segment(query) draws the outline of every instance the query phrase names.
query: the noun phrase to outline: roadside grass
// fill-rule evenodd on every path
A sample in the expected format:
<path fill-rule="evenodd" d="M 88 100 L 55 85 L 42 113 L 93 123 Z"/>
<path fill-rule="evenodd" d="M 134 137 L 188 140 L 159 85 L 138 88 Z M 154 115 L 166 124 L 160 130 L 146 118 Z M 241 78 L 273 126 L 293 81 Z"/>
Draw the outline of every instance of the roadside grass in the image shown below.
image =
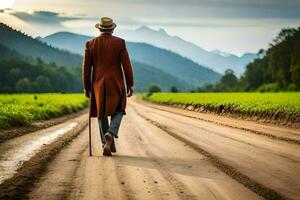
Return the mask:
<path fill-rule="evenodd" d="M 0 94 L 0 129 L 6 129 L 14 127 L 26 126 L 36 121 L 49 119 L 72 113 L 87 107 L 88 102 L 85 96 L 81 94 L 58 94 L 52 93 L 54 94 Z"/>
<path fill-rule="evenodd" d="M 280 93 L 155 93 L 149 96 L 147 94 L 143 94 L 142 97 L 144 100 L 148 100 L 155 103 L 172 105 L 176 104 L 191 105 L 197 107 L 205 107 L 211 110 L 218 110 L 221 108 L 227 111 L 238 111 L 244 113 L 279 112 L 289 113 L 300 114 L 300 92 L 284 92 Z"/>

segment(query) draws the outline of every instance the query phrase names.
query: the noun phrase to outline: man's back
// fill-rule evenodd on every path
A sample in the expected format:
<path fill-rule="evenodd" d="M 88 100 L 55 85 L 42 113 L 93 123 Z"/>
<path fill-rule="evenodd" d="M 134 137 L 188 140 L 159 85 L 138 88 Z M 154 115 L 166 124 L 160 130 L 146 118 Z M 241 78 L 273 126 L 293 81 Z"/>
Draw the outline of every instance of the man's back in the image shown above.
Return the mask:
<path fill-rule="evenodd" d="M 86 43 L 84 63 L 84 70 L 83 77 L 86 90 L 87 89 L 93 87 L 92 92 L 94 92 L 95 100 L 94 107 L 98 109 L 92 109 L 91 116 L 96 117 L 104 117 L 111 116 L 119 107 L 125 114 L 126 100 L 126 87 L 124 84 L 124 80 L 121 67 L 123 67 L 127 86 L 129 87 L 133 86 L 133 74 L 130 59 L 126 47 L 125 40 L 114 36 L 110 33 L 102 33 L 101 35 Z M 91 71 L 91 67 L 93 67 L 93 83 L 92 86 L 90 77 Z"/>
<path fill-rule="evenodd" d="M 125 49 L 125 41 L 122 39 L 114 36 L 108 33 L 102 33 L 101 35 L 89 41 L 89 47 L 92 58 L 94 65 L 100 66 L 104 65 L 108 66 L 121 65 L 121 52 L 124 47 Z"/>

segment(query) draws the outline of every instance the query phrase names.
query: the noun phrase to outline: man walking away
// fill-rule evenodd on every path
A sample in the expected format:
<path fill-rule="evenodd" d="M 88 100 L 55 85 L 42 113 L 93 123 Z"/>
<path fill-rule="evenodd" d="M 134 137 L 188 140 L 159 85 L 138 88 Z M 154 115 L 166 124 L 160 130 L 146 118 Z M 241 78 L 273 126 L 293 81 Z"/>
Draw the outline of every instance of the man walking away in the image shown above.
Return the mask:
<path fill-rule="evenodd" d="M 100 131 L 101 139 L 103 146 L 103 155 L 108 156 L 112 155 L 111 151 L 115 152 L 113 137 L 118 139 L 118 133 L 122 118 L 126 114 L 125 110 L 126 106 L 126 98 L 132 96 L 134 83 L 132 67 L 124 39 L 119 38 L 112 35 L 116 25 L 113 20 L 107 17 L 103 17 L 100 22 L 95 25 L 96 28 L 100 30 L 101 34 L 86 43 L 85 54 L 83 62 L 83 68 L 82 72 L 84 87 L 84 92 L 86 97 L 90 98 L 91 103 L 90 110 L 90 117 L 97 117 Z M 111 117 L 110 125 L 108 122 L 108 116 Z"/>

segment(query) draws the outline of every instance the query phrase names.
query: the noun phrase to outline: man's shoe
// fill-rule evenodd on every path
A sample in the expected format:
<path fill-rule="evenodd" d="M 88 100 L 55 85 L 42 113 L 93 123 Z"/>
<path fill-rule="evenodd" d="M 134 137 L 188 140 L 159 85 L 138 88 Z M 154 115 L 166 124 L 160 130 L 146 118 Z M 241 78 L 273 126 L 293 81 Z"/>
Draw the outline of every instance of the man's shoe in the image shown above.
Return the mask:
<path fill-rule="evenodd" d="M 111 149 L 111 152 L 116 153 L 116 149 L 114 136 L 113 138 L 112 136 L 112 141 L 110 149 Z"/>
<path fill-rule="evenodd" d="M 106 142 L 103 149 L 103 155 L 106 156 L 112 156 L 111 149 L 112 140 L 113 140 L 112 136 L 109 132 L 107 133 L 106 133 L 104 137 L 105 137 L 105 140 Z"/>

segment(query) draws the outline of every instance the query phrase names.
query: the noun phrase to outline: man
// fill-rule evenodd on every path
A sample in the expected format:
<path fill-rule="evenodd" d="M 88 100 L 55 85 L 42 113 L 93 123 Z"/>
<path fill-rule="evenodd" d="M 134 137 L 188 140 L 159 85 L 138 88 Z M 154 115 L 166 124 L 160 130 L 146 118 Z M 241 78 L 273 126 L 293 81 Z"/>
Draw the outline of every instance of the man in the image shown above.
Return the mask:
<path fill-rule="evenodd" d="M 97 117 L 100 131 L 101 139 L 103 146 L 103 155 L 108 156 L 112 155 L 111 151 L 115 152 L 114 142 L 114 138 L 118 138 L 118 133 L 122 117 L 126 114 L 125 110 L 126 106 L 126 97 L 131 97 L 134 91 L 133 88 L 134 82 L 132 68 L 129 56 L 126 47 L 125 40 L 111 35 L 116 27 L 116 25 L 111 18 L 103 17 L 100 22 L 94 26 L 101 31 L 101 35 L 91 40 L 86 43 L 85 54 L 83 62 L 83 68 L 82 73 L 84 85 L 84 93 L 91 100 L 90 113 L 90 117 Z M 111 121 L 109 125 L 107 116 L 111 116 Z"/>

